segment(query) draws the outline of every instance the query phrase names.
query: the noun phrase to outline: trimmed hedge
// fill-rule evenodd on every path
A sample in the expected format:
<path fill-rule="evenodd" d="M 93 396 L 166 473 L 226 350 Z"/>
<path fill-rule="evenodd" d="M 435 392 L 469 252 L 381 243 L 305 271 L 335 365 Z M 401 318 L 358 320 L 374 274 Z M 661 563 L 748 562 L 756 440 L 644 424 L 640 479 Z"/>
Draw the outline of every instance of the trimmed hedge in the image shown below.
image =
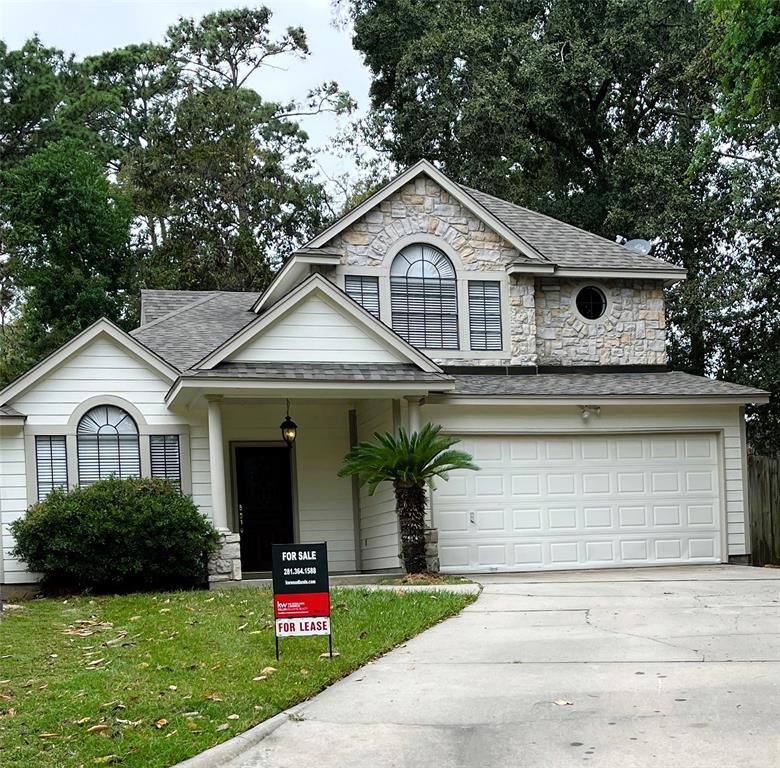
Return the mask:
<path fill-rule="evenodd" d="M 136 478 L 123 479 L 109 478 L 87 487 L 53 491 L 43 500 L 29 508 L 25 517 L 12 523 L 10 528 L 17 542 L 13 554 L 26 562 L 31 571 L 41 573 L 47 586 L 62 589 L 120 592 L 191 587 L 205 582 L 208 557 L 216 550 L 218 534 L 210 522 L 201 515 L 193 502 L 167 480 Z"/>

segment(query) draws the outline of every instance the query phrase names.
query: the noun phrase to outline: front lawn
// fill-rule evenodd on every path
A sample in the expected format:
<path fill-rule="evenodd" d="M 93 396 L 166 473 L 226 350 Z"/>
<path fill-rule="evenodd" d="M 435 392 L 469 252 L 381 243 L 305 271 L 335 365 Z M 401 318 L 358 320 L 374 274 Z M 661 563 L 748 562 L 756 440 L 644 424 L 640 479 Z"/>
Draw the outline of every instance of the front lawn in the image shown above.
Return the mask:
<path fill-rule="evenodd" d="M 280 662 L 275 661 L 271 595 L 268 589 L 239 589 L 230 591 L 193 592 L 31 601 L 3 612 L 0 621 L 0 751 L 3 768 L 114 765 L 143 768 L 169 766 L 233 736 L 312 695 L 364 663 L 464 607 L 474 597 L 460 594 L 336 589 L 332 593 L 333 649 L 341 654 L 332 660 L 319 657 L 327 648 L 327 637 L 282 639 Z"/>

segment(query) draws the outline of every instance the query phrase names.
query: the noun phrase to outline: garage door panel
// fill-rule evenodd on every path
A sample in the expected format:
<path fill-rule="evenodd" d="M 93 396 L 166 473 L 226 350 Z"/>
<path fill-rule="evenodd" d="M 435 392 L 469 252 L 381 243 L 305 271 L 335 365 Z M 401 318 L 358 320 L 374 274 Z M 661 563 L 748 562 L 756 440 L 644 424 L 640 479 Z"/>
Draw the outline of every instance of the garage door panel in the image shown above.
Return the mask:
<path fill-rule="evenodd" d="M 524 532 L 530 530 L 542 530 L 542 510 L 538 508 L 513 509 L 513 523 L 515 532 Z"/>
<path fill-rule="evenodd" d="M 439 531 L 440 560 L 445 570 L 489 570 L 579 568 L 678 562 L 718 562 L 720 558 L 720 506 L 715 436 L 664 435 L 636 436 L 589 436 L 584 438 L 506 437 L 471 437 L 467 443 L 478 455 L 496 457 L 478 473 L 454 473 L 449 483 L 442 483 L 434 496 L 434 518 Z"/>
<path fill-rule="evenodd" d="M 579 544 L 577 541 L 562 541 L 550 543 L 550 562 L 555 565 L 575 565 L 580 561 Z"/>
<path fill-rule="evenodd" d="M 578 529 L 577 512 L 576 508 L 559 508 L 551 507 L 548 511 L 548 525 L 549 529 Z"/>
<path fill-rule="evenodd" d="M 653 505 L 653 524 L 657 527 L 681 526 L 682 522 L 682 517 L 680 505 Z"/>

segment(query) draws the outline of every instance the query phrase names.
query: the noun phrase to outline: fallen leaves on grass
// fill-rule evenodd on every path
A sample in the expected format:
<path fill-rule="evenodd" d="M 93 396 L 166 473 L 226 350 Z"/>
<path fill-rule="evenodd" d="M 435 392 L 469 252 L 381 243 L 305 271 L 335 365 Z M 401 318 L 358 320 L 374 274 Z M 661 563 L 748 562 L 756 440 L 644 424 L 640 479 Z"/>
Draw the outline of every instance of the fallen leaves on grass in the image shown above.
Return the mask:
<path fill-rule="evenodd" d="M 102 733 L 110 729 L 107 724 L 97 724 L 87 729 L 87 733 L 93 734 L 96 733 Z"/>
<path fill-rule="evenodd" d="M 169 721 L 164 718 L 160 718 L 162 719 L 158 719 L 155 723 L 156 728 L 160 729 L 168 725 Z"/>
<path fill-rule="evenodd" d="M 273 667 L 269 666 L 267 666 L 261 670 L 261 674 L 267 676 L 271 675 L 277 672 L 277 669 Z"/>
<path fill-rule="evenodd" d="M 119 760 L 118 755 L 107 755 L 101 756 L 94 758 L 93 763 L 99 765 L 105 765 L 117 762 Z"/>

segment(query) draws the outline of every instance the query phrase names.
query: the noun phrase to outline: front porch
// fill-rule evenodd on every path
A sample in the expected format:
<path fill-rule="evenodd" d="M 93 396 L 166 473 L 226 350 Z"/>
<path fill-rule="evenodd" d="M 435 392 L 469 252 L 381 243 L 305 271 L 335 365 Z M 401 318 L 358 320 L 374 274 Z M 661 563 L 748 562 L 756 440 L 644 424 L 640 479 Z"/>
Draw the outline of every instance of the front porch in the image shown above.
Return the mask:
<path fill-rule="evenodd" d="M 329 570 L 332 574 L 397 573 L 401 571 L 399 536 L 393 491 L 389 484 L 371 496 L 355 479 L 337 476 L 344 456 L 357 441 L 370 440 L 374 432 L 395 431 L 401 424 L 413 430 L 419 428 L 421 391 L 402 399 L 375 392 L 352 392 L 364 397 L 322 396 L 322 392 L 308 396 L 289 388 L 289 414 L 299 427 L 292 447 L 283 442 L 280 425 L 287 412 L 287 398 L 274 395 L 263 397 L 214 391 L 200 392 L 187 407 L 193 415 L 199 412 L 203 435 L 192 434 L 193 497 L 202 509 L 210 508 L 210 517 L 222 536 L 221 550 L 210 565 L 210 584 L 269 578 L 271 542 L 326 542 L 328 546 Z"/>

